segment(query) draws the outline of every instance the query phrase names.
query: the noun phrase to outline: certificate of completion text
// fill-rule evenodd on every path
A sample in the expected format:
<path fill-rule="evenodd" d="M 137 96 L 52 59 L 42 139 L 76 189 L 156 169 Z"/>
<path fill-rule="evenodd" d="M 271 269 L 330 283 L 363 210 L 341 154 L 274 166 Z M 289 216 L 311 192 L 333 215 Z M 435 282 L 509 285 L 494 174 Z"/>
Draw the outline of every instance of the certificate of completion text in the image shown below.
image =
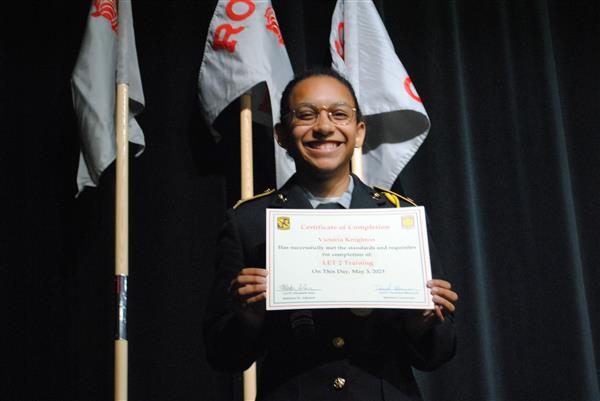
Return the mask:
<path fill-rule="evenodd" d="M 268 271 L 267 310 L 330 308 L 388 308 L 433 309 L 433 302 L 425 283 L 431 278 L 431 270 L 424 207 L 414 207 L 371 209 L 266 209 L 266 267 Z"/>

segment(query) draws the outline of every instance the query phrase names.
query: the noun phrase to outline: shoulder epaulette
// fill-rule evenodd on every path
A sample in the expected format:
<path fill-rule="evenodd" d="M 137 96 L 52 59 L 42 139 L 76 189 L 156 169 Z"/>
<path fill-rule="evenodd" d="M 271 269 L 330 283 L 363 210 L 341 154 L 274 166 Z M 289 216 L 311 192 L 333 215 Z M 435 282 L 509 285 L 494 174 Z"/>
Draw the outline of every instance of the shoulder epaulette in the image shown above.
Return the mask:
<path fill-rule="evenodd" d="M 255 195 L 252 197 L 246 199 L 242 199 L 237 202 L 233 207 L 233 209 L 236 209 L 241 205 L 247 202 L 266 196 L 276 191 L 274 190 L 276 189 L 267 189 L 265 192 Z"/>
<path fill-rule="evenodd" d="M 380 187 L 374 186 L 374 187 L 377 191 L 382 192 L 391 203 L 395 205 L 396 208 L 400 207 L 400 199 L 414 206 L 418 206 L 413 200 L 407 197 L 398 194 L 388 189 L 385 189 Z"/>

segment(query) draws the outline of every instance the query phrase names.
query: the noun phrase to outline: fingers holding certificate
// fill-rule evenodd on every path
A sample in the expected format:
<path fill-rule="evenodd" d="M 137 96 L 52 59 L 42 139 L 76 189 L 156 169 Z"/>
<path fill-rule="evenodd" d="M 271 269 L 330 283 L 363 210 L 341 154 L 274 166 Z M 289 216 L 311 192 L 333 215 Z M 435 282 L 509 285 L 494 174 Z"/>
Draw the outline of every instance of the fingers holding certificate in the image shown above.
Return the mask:
<path fill-rule="evenodd" d="M 434 309 L 434 302 L 427 284 L 431 277 L 431 270 L 424 207 L 406 207 L 395 209 L 341 209 L 337 210 L 267 209 L 266 263 L 269 274 L 267 281 L 267 309 L 362 308 L 385 308 Z"/>
<path fill-rule="evenodd" d="M 230 288 L 246 303 L 250 304 L 264 300 L 266 296 L 265 292 L 267 287 L 267 279 L 266 279 L 268 272 L 263 268 L 252 268 L 248 267 L 240 270 L 240 271 L 234 280 L 232 280 Z"/>

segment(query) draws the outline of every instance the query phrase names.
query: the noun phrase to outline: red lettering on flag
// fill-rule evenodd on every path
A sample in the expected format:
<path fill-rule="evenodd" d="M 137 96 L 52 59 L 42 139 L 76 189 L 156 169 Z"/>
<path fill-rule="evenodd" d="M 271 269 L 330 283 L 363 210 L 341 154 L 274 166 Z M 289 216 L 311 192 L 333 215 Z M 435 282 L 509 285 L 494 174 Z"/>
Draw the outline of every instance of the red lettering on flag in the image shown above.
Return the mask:
<path fill-rule="evenodd" d="M 216 50 L 221 49 L 225 49 L 231 53 L 235 52 L 235 47 L 238 41 L 229 39 L 231 35 L 237 34 L 244 30 L 244 27 L 235 28 L 229 24 L 220 24 L 216 29 L 214 33 L 212 46 Z M 221 32 L 225 31 L 222 38 L 221 37 Z"/>
<path fill-rule="evenodd" d="M 337 54 L 343 59 L 344 59 L 344 23 L 343 21 L 339 23 L 338 28 L 338 38 L 335 42 L 336 50 Z"/>
<path fill-rule="evenodd" d="M 411 86 L 412 82 L 411 78 L 407 76 L 405 80 L 404 81 L 404 87 L 409 96 L 415 100 L 420 103 L 422 103 L 422 99 L 414 92 Z"/>
<path fill-rule="evenodd" d="M 268 6 L 266 10 L 264 15 L 267 21 L 266 28 L 271 31 L 274 32 L 278 39 L 278 42 L 282 45 L 284 45 L 284 43 L 280 30 L 278 23 L 276 19 L 274 11 L 272 6 Z"/>
<path fill-rule="evenodd" d="M 252 15 L 256 7 L 252 0 L 230 0 L 226 7 L 226 12 L 229 18 L 235 21 L 240 21 L 245 19 Z M 243 3 L 248 7 L 245 13 L 241 14 L 236 13 L 233 7 L 238 3 Z"/>
<path fill-rule="evenodd" d="M 96 11 L 91 14 L 92 17 L 103 17 L 109 21 L 114 32 L 117 32 L 118 28 L 117 8 L 115 2 L 117 0 L 94 0 L 94 6 Z"/>

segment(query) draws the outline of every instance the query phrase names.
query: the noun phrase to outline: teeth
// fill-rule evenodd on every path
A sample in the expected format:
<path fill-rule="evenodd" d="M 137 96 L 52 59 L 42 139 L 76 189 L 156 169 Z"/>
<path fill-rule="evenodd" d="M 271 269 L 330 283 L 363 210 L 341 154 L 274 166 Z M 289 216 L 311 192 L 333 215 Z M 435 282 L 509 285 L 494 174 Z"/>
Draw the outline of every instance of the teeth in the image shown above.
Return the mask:
<path fill-rule="evenodd" d="M 340 145 L 339 144 L 335 142 L 311 142 L 310 144 L 309 142 L 309 147 L 316 149 L 327 150 L 331 150 L 336 148 Z"/>

